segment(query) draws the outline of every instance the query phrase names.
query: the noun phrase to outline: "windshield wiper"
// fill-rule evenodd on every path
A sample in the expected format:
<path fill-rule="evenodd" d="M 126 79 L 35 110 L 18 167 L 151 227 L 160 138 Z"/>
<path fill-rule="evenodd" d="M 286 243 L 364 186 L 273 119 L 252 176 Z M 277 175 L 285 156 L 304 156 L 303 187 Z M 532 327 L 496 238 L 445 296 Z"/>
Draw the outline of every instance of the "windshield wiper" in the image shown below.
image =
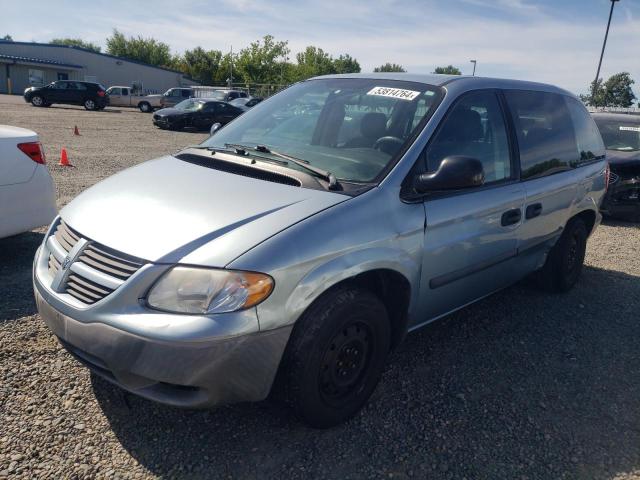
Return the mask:
<path fill-rule="evenodd" d="M 271 149 L 264 145 L 258 145 L 254 147 L 238 144 L 230 144 L 226 143 L 225 147 L 235 148 L 238 154 L 250 154 L 249 150 L 255 151 L 272 155 L 286 161 L 283 163 L 291 162 L 319 176 L 329 182 L 328 190 L 334 190 L 338 188 L 339 184 L 334 174 L 321 168 L 310 165 L 308 161 L 291 156 Z"/>

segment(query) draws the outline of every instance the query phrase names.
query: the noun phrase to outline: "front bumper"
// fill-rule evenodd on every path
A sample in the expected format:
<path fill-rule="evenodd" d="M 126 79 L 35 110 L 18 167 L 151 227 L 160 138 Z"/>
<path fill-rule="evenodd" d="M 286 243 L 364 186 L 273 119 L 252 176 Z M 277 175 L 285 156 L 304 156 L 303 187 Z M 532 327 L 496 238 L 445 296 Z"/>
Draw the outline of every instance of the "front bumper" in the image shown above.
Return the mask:
<path fill-rule="evenodd" d="M 75 308 L 66 303 L 63 296 L 53 291 L 41 281 L 41 251 L 46 250 L 45 245 L 37 252 L 34 272 L 34 290 L 38 311 L 45 322 L 67 350 L 77 359 L 97 374 L 124 389 L 148 399 L 175 406 L 197 408 L 244 401 L 258 401 L 264 399 L 269 393 L 292 328 L 288 327 L 261 332 L 257 331 L 257 316 L 255 309 L 209 317 L 170 314 L 150 311 L 131 292 L 143 277 L 148 277 L 149 271 L 134 275 L 118 290 L 103 300 L 84 310 Z M 232 334 L 239 329 L 251 332 L 242 334 Z"/>
<path fill-rule="evenodd" d="M 640 176 L 629 176 L 612 172 L 616 179 L 610 183 L 609 188 L 602 202 L 601 209 L 604 214 L 614 217 L 633 220 L 640 221 Z"/>

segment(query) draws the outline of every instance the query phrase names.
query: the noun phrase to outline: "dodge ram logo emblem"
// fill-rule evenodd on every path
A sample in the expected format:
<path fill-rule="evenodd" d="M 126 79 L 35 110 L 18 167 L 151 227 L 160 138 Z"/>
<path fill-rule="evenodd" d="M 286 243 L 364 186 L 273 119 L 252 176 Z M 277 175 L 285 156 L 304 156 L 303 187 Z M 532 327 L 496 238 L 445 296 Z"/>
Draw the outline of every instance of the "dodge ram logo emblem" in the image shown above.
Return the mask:
<path fill-rule="evenodd" d="M 61 266 L 62 270 L 67 270 L 71 262 L 71 260 L 70 256 L 67 255 L 63 261 Z"/>

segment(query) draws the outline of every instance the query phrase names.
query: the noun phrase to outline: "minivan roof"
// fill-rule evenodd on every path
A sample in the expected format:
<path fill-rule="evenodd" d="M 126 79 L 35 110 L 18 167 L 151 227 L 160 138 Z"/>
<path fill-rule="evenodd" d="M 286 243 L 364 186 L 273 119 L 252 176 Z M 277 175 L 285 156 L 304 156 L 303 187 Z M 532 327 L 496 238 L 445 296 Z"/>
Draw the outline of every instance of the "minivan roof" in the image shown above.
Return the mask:
<path fill-rule="evenodd" d="M 488 88 L 523 89 L 551 92 L 574 96 L 574 94 L 568 91 L 552 85 L 542 83 L 519 80 L 505 79 L 476 76 L 460 75 L 426 74 L 400 73 L 394 72 L 383 72 L 379 73 L 370 73 L 340 74 L 320 76 L 311 79 L 326 78 L 355 78 L 406 81 L 421 83 L 436 86 L 443 86 L 456 83 L 456 87 L 464 87 L 461 89 Z"/>

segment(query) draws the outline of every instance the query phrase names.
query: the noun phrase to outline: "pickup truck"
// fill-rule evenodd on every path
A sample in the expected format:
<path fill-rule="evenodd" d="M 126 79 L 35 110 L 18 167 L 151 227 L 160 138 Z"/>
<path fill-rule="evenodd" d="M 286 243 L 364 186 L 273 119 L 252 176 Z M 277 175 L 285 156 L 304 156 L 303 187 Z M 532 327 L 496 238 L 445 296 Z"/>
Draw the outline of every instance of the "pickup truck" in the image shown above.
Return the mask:
<path fill-rule="evenodd" d="M 134 90 L 129 87 L 123 86 L 113 86 L 107 89 L 107 93 L 109 97 L 109 105 L 119 107 L 130 107 L 139 108 L 141 112 L 150 113 L 155 109 L 161 107 L 161 101 L 162 95 L 139 95 L 134 93 Z"/>

